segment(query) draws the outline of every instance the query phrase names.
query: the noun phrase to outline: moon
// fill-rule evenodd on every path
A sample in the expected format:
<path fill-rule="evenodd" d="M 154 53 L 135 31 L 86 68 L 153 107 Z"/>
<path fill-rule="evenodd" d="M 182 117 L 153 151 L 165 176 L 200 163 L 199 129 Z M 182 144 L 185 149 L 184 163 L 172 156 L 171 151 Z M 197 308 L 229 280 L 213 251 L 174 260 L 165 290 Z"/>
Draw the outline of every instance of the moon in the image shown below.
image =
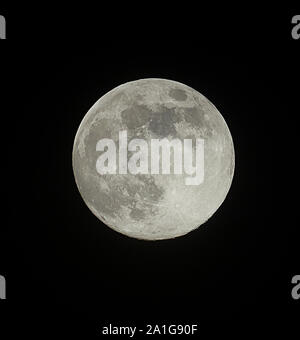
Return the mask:
<path fill-rule="evenodd" d="M 93 105 L 84 117 L 75 136 L 72 157 L 73 169 L 76 183 L 83 200 L 94 215 L 105 224 L 114 230 L 130 237 L 146 240 L 158 240 L 175 238 L 186 234 L 202 225 L 216 212 L 224 200 L 230 188 L 234 173 L 235 159 L 233 142 L 228 126 L 217 108 L 204 96 L 192 88 L 176 81 L 163 79 L 150 78 L 133 81 L 120 85 L 104 95 Z M 191 139 L 193 141 L 200 139 L 204 141 L 203 164 L 203 181 L 198 185 L 186 185 L 186 174 L 143 173 L 112 173 L 99 174 L 96 168 L 96 163 L 101 152 L 96 151 L 98 140 L 109 139 L 115 142 L 117 156 L 119 151 L 119 131 L 127 131 L 128 142 L 136 138 L 145 140 L 150 146 L 151 140 Z M 128 151 L 128 159 L 132 156 L 132 152 Z"/>

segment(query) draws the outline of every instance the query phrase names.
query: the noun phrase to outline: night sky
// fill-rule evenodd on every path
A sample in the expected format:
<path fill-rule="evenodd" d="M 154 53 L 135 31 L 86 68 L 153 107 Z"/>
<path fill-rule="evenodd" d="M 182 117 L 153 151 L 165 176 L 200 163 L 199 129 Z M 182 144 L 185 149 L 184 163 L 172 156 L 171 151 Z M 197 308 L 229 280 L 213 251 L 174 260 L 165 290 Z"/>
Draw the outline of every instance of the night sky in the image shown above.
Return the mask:
<path fill-rule="evenodd" d="M 266 17 L 260 12 L 254 11 L 242 20 L 219 14 L 221 19 L 207 15 L 207 21 L 188 20 L 184 30 L 179 29 L 175 19 L 167 21 L 137 17 L 136 21 L 114 23 L 111 16 L 105 19 L 105 13 L 95 12 L 91 19 L 85 12 L 80 17 L 60 11 L 23 12 L 0 8 L 0 13 L 7 18 L 7 40 L 0 41 L 2 169 L 2 209 L 4 216 L 0 228 L 0 274 L 7 278 L 7 299 L 0 302 L 3 324 L 10 334 L 39 334 L 97 336 L 104 325 L 187 324 L 198 323 L 202 332 L 243 332 L 263 330 L 267 334 L 282 327 L 292 333 L 299 318 L 299 301 L 291 299 L 292 277 L 300 273 L 298 220 L 293 216 L 297 210 L 297 195 L 288 194 L 297 191 L 297 117 L 299 113 L 299 77 L 300 41 L 291 37 L 291 18 L 297 11 L 273 12 Z M 219 210 L 199 229 L 177 239 L 151 242 L 129 238 L 106 227 L 86 207 L 75 184 L 72 168 L 72 148 L 76 131 L 85 113 L 102 95 L 122 83 L 142 78 L 166 78 L 184 83 L 206 96 L 220 111 L 228 124 L 234 141 L 236 164 L 234 178 L 229 194 Z"/>

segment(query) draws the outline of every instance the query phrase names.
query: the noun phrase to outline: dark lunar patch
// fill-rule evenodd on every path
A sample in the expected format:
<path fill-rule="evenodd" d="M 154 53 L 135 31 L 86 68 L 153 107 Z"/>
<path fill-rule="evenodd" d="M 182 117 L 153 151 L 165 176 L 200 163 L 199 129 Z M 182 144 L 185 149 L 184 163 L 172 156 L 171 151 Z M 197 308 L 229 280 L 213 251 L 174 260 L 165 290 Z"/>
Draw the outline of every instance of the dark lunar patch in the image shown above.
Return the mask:
<path fill-rule="evenodd" d="M 184 115 L 185 121 L 193 125 L 194 126 L 199 126 L 201 127 L 207 125 L 207 124 L 204 117 L 204 112 L 200 110 L 200 109 L 196 107 L 191 107 L 193 108 L 185 108 L 184 111 Z"/>
<path fill-rule="evenodd" d="M 125 125 L 130 129 L 134 129 L 139 127 L 145 124 L 150 120 L 151 114 L 151 110 L 149 110 L 146 106 L 142 105 L 134 105 L 122 111 L 121 114 L 122 120 Z"/>
<path fill-rule="evenodd" d="M 200 109 L 196 107 L 191 107 L 193 108 L 185 108 L 185 112 L 184 117 L 185 117 L 185 121 L 194 127 L 205 128 L 205 132 L 203 137 L 211 137 L 213 128 L 209 122 L 205 119 L 204 115 L 205 113 Z"/>
<path fill-rule="evenodd" d="M 168 135 L 172 135 L 172 136 L 176 135 L 176 130 L 174 124 L 175 122 L 179 122 L 180 121 L 180 117 L 175 111 L 173 108 L 171 109 L 161 106 L 158 112 L 153 113 L 151 120 L 149 124 L 149 130 L 156 134 L 158 136 L 162 138 L 164 138 L 168 136 Z"/>
<path fill-rule="evenodd" d="M 187 96 L 184 90 L 178 89 L 171 89 L 169 92 L 170 97 L 171 97 L 178 101 L 185 101 L 187 98 Z"/>

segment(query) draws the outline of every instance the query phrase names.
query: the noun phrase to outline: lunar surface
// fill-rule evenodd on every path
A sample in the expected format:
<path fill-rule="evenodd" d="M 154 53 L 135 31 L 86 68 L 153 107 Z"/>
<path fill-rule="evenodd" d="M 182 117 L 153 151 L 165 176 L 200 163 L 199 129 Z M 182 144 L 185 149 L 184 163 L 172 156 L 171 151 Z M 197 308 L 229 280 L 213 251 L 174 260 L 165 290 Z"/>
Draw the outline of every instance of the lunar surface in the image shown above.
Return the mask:
<path fill-rule="evenodd" d="M 93 214 L 105 224 L 116 231 L 131 237 L 147 240 L 156 240 L 174 238 L 185 234 L 199 227 L 213 215 L 225 199 L 232 182 L 235 158 L 232 137 L 223 117 L 211 102 L 197 91 L 179 82 L 162 79 L 143 79 L 129 82 L 115 88 L 100 98 L 91 108 L 82 120 L 76 135 L 73 148 L 73 170 L 79 191 L 84 201 Z M 197 138 L 204 141 L 203 165 L 203 181 L 198 185 L 186 185 L 187 173 L 180 174 L 172 172 L 168 174 L 142 173 L 108 173 L 100 174 L 96 167 L 97 160 L 103 152 L 97 150 L 98 140 L 109 139 L 115 141 L 116 153 L 116 166 L 118 166 L 120 131 L 127 131 L 128 144 L 132 139 L 143 139 L 151 145 L 151 140 L 178 140 L 191 139 L 194 143 L 192 147 L 194 152 Z M 127 156 L 128 161 L 135 152 L 128 150 Z M 171 166 L 174 165 L 171 157 Z"/>

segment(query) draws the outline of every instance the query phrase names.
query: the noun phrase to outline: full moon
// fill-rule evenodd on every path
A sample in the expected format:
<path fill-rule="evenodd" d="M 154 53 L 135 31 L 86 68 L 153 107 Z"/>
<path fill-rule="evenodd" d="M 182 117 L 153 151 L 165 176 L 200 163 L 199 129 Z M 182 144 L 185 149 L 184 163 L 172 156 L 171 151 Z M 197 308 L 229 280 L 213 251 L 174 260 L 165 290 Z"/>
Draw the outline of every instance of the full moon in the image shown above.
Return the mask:
<path fill-rule="evenodd" d="M 175 81 L 151 78 L 138 80 L 122 84 L 104 95 L 94 104 L 84 117 L 75 136 L 72 158 L 75 180 L 80 193 L 84 201 L 93 214 L 105 224 L 114 230 L 130 237 L 147 240 L 158 240 L 174 238 L 186 234 L 200 226 L 212 216 L 224 201 L 232 182 L 235 160 L 233 142 L 228 126 L 217 108 L 205 97 L 191 87 Z M 178 166 L 179 171 L 175 172 L 175 149 L 170 148 L 170 172 L 160 170 L 155 172 L 151 166 L 151 159 L 162 167 L 163 150 L 155 156 L 151 151 L 155 142 L 170 142 L 175 140 L 179 148 L 178 159 L 182 159 L 183 165 Z M 199 164 L 200 181 L 195 181 L 194 185 L 188 185 L 187 178 L 192 179 Z M 188 172 L 184 162 L 188 160 L 188 156 L 192 157 L 194 173 Z M 143 171 L 130 170 L 129 164 L 133 164 L 134 156 L 137 170 L 143 163 Z M 111 164 L 111 172 L 98 170 L 100 162 L 103 166 Z M 200 141 L 203 148 L 202 153 L 196 148 Z M 121 135 L 127 138 L 127 144 L 120 140 Z M 141 144 L 143 140 L 143 153 L 141 153 Z M 106 143 L 111 149 L 102 147 Z M 132 145 L 139 145 L 135 151 Z"/>

